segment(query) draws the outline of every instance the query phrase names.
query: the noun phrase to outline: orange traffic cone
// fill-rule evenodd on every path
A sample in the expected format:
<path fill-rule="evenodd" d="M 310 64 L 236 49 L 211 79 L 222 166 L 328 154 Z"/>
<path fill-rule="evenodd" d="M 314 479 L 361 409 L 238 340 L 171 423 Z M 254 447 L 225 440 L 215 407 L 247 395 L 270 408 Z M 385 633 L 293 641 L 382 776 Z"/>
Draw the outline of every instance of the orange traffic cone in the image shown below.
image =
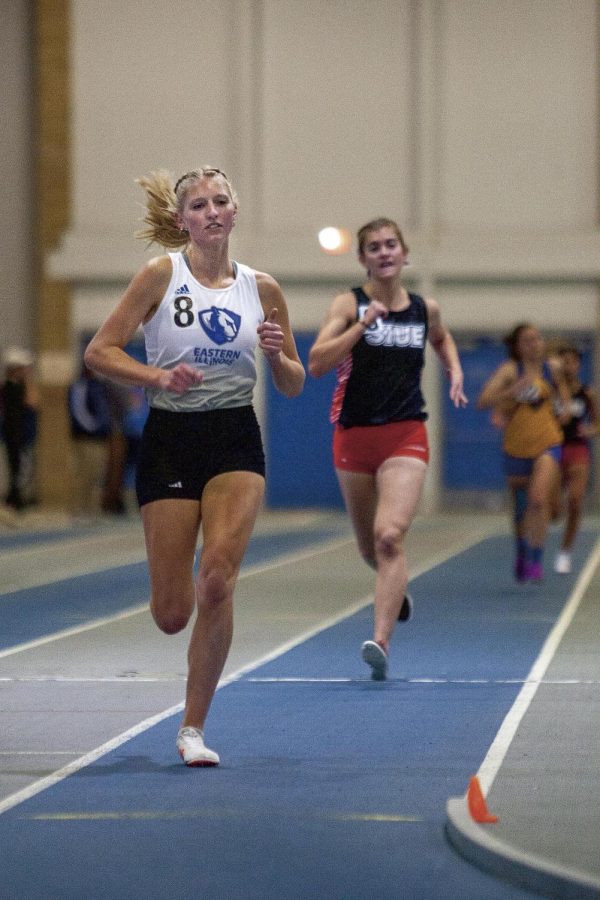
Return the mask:
<path fill-rule="evenodd" d="M 477 776 L 473 776 L 470 780 L 467 792 L 467 803 L 470 814 L 474 821 L 481 823 L 497 823 L 498 817 L 490 813 Z"/>

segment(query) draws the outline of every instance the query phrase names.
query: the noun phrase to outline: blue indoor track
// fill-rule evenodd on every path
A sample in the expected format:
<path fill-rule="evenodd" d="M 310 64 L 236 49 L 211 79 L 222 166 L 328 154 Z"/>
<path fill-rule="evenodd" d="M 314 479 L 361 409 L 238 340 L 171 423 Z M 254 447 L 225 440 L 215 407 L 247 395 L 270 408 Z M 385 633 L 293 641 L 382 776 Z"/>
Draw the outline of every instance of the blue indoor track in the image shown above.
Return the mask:
<path fill-rule="evenodd" d="M 536 896 L 473 867 L 454 851 L 444 836 L 447 798 L 464 794 L 470 777 L 476 772 L 573 587 L 575 576 L 549 576 L 542 586 L 516 586 L 511 577 L 512 539 L 504 534 L 485 539 L 419 575 L 410 583 L 416 606 L 412 621 L 396 628 L 387 683 L 372 682 L 359 654 L 362 641 L 371 636 L 372 610 L 370 604 L 224 685 L 216 694 L 207 729 L 207 743 L 222 755 L 217 769 L 188 769 L 180 763 L 174 744 L 180 713 L 168 716 L 71 775 L 0 814 L 1 900 L 135 900 L 205 898 L 209 900 L 369 900 L 373 898 L 447 898 L 487 900 Z M 82 622 L 138 604 L 147 589 L 145 567 L 140 563 L 0 596 L 0 639 L 3 649 Z M 301 532 L 254 538 L 246 566 L 326 538 L 316 529 L 302 537 Z M 575 568 L 581 567 L 595 540 L 587 532 L 579 537 Z"/>
<path fill-rule="evenodd" d="M 0 596 L 0 650 L 62 630 L 84 624 L 90 620 L 117 614 L 137 605 L 149 595 L 148 565 L 144 562 L 107 569 L 74 578 L 62 580 L 43 586 L 10 592 Z M 246 554 L 245 568 L 332 538 L 332 529 L 312 529 L 279 534 L 255 535 Z M 34 543 L 29 535 L 23 535 L 21 542 L 15 537 L 7 539 L 5 546 Z M 56 535 L 51 533 L 44 540 L 57 541 Z M 61 532 L 61 537 L 72 536 L 72 532 Z"/>

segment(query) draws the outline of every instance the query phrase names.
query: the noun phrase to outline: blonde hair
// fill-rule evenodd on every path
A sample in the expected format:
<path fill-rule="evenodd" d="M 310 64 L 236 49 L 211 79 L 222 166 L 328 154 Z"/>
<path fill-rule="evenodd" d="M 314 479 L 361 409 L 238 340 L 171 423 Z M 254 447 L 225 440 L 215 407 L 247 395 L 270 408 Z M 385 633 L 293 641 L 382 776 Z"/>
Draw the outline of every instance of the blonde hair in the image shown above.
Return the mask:
<path fill-rule="evenodd" d="M 146 213 L 144 220 L 146 227 L 134 233 L 136 237 L 149 243 L 156 243 L 168 249 L 178 249 L 187 245 L 189 238 L 187 231 L 180 228 L 177 223 L 177 217 L 183 210 L 187 193 L 191 186 L 203 178 L 222 177 L 233 202 L 237 206 L 237 196 L 226 174 L 214 166 L 202 166 L 184 174 L 175 182 L 171 173 L 165 170 L 157 170 L 135 180 L 146 193 Z"/>

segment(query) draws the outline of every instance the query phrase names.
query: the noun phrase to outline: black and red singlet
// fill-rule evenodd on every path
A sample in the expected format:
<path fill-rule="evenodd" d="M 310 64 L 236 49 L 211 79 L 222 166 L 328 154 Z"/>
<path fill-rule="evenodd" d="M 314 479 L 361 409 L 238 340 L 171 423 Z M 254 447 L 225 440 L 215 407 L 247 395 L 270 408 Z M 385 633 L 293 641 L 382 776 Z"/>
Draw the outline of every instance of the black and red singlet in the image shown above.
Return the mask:
<path fill-rule="evenodd" d="M 423 297 L 409 292 L 410 305 L 402 311 L 390 311 L 386 318 L 379 318 L 368 328 L 347 357 L 336 369 L 337 380 L 330 411 L 330 421 L 344 428 L 356 426 L 375 425 L 408 420 L 427 420 L 421 388 L 421 377 L 428 331 L 427 308 Z M 357 301 L 357 318 L 361 318 L 371 300 L 360 286 L 352 289 Z"/>

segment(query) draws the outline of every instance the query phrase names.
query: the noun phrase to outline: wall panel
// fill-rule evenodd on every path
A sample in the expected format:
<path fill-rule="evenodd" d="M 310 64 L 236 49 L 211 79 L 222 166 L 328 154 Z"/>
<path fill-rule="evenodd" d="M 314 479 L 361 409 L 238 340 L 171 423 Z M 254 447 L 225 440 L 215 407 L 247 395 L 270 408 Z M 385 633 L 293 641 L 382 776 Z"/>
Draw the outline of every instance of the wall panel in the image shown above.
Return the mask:
<path fill-rule="evenodd" d="M 598 70 L 597 29 L 598 5 L 592 0 L 526 0 L 503 0 L 499 4 L 477 0 L 444 0 L 440 5 L 439 111 L 441 116 L 440 157 L 442 161 L 439 220 L 442 228 L 459 227 L 549 229 L 589 228 L 598 222 L 598 135 L 597 112 Z"/>
<path fill-rule="evenodd" d="M 596 327 L 597 286 L 593 283 L 555 283 L 503 284 L 449 283 L 437 285 L 437 298 L 440 302 L 448 325 L 454 329 L 469 330 L 483 334 L 496 330 L 502 332 L 507 331 L 515 324 L 524 320 L 532 321 L 541 328 L 554 331 L 566 330 L 593 331 Z"/>
<path fill-rule="evenodd" d="M 329 0 L 325 3 L 298 3 L 294 0 L 265 0 L 263 58 L 264 125 L 263 146 L 264 219 L 267 227 L 293 233 L 304 227 L 313 230 L 328 224 L 346 225 L 353 229 L 375 215 L 389 214 L 413 225 L 414 215 L 411 143 L 414 139 L 412 123 L 411 46 L 411 4 L 405 0 L 379 0 L 375 4 L 358 0 Z"/>
<path fill-rule="evenodd" d="M 73 156 L 74 197 L 73 214 L 75 229 L 130 236 L 139 218 L 143 192 L 133 184 L 135 178 L 151 169 L 165 168 L 180 174 L 199 164 L 210 163 L 228 170 L 238 136 L 232 131 L 233 114 L 231 102 L 236 47 L 231 38 L 235 3 L 231 0 L 177 0 L 176 4 L 162 0 L 104 0 L 100 5 L 94 0 L 73 0 Z"/>
<path fill-rule="evenodd" d="M 0 82 L 2 86 L 2 108 L 3 126 L 0 132 L 0 156 L 3 166 L 4 176 L 0 201 L 0 281 L 2 288 L 0 307 L 2 314 L 2 335 L 1 346 L 16 344 L 33 348 L 35 323 L 34 294 L 34 192 L 31 173 L 34 167 L 33 137 L 34 123 L 32 104 L 32 61 L 29 55 L 33 33 L 31 4 L 26 0 L 13 0 L 10 5 L 4 4 L 0 37 Z"/>

